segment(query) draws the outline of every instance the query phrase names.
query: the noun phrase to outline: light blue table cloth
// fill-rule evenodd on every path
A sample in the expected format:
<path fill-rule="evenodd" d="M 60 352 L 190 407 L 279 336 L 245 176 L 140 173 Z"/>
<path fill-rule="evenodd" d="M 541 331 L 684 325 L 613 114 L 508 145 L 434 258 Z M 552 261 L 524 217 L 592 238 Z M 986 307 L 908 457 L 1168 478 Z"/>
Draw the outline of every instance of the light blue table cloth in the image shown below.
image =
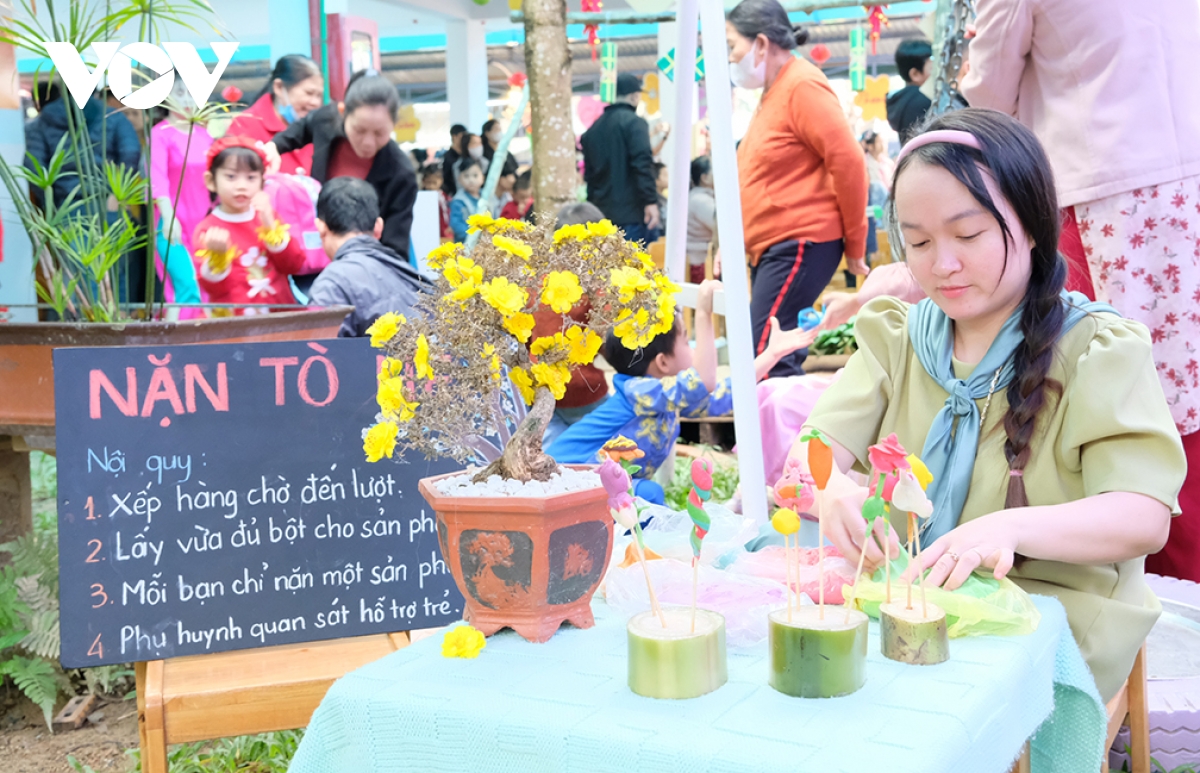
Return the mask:
<path fill-rule="evenodd" d="M 1096 771 L 1099 767 L 1103 712 L 1096 696 L 1086 696 L 1087 672 L 1057 600 L 1034 597 L 1043 617 L 1039 629 L 1029 636 L 956 639 L 951 642 L 951 661 L 932 667 L 905 666 L 880 656 L 877 623 L 871 622 L 866 685 L 854 695 L 825 701 L 789 698 L 769 688 L 767 643 L 743 650 L 729 649 L 729 683 L 711 694 L 687 701 L 654 700 L 635 695 L 626 687 L 626 620 L 601 602 L 594 603 L 597 625 L 588 631 L 565 627 L 546 644 L 530 644 L 508 631 L 492 637 L 476 660 L 441 657 L 439 634 L 359 669 L 335 683 L 314 715 L 289 773 L 444 771 L 450 773 L 564 771 L 628 773 L 632 771 L 743 772 L 798 771 L 872 773 L 1006 773 L 1026 740 L 1041 726 L 1050 743 L 1033 758 L 1042 771 Z M 1083 687 L 1068 682 L 1083 675 Z"/>

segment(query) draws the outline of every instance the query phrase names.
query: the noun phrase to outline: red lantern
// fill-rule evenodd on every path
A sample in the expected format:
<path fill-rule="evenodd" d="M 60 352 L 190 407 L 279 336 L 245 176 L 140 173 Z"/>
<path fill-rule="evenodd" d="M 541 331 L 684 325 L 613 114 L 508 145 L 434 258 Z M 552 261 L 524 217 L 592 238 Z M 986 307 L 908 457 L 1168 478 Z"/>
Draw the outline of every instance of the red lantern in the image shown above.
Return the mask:
<path fill-rule="evenodd" d="M 809 53 L 811 60 L 819 66 L 823 66 L 831 57 L 831 53 L 828 47 L 822 43 L 818 43 L 811 48 Z"/>
<path fill-rule="evenodd" d="M 585 29 L 593 60 L 597 59 L 598 25 L 594 24 L 587 24 Z M 597 13 L 601 11 L 603 6 L 601 0 L 581 0 L 581 10 L 586 13 Z"/>
<path fill-rule="evenodd" d="M 221 93 L 224 100 L 229 103 L 237 103 L 241 100 L 243 93 L 241 89 L 233 85 L 229 85 Z"/>
<path fill-rule="evenodd" d="M 881 34 L 881 27 L 891 25 L 884 11 L 884 6 L 875 5 L 869 7 L 868 16 L 868 22 L 870 29 L 870 37 L 872 48 L 872 55 L 877 54 L 877 44 Z"/>

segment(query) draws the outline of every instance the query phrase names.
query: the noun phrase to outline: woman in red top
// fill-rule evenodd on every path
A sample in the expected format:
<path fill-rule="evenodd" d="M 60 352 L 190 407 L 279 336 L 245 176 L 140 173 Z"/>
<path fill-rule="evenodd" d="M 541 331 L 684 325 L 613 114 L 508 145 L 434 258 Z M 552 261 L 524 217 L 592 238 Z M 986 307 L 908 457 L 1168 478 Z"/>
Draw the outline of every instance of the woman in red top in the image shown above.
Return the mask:
<path fill-rule="evenodd" d="M 279 59 L 269 79 L 249 108 L 244 111 L 231 123 L 227 133 L 232 136 L 242 136 L 266 143 L 292 123 L 302 118 L 322 105 L 324 84 L 320 69 L 314 61 L 304 55 L 287 55 Z M 312 146 L 305 146 L 283 155 L 279 171 L 286 174 L 311 174 L 313 154 Z"/>
<path fill-rule="evenodd" d="M 204 183 L 216 200 L 216 206 L 196 227 L 193 244 L 203 247 L 196 251 L 199 284 L 213 303 L 246 304 L 292 304 L 296 302 L 288 284 L 287 275 L 299 273 L 307 257 L 299 240 L 290 239 L 287 225 L 277 220 L 263 189 L 263 176 L 266 163 L 265 154 L 248 138 L 227 136 L 210 147 Z M 233 313 L 240 315 L 266 313 L 267 307 L 237 308 Z"/>

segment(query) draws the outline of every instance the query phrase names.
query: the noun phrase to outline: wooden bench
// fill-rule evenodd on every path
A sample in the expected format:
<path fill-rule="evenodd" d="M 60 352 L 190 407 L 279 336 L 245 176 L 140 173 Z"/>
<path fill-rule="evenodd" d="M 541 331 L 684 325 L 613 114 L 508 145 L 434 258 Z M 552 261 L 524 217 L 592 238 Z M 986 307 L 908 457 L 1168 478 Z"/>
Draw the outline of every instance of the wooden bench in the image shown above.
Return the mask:
<path fill-rule="evenodd" d="M 168 773 L 168 745 L 307 727 L 312 714 L 334 681 L 349 672 L 410 644 L 410 635 L 404 632 L 184 657 L 135 664 L 139 731 L 143 773 Z"/>

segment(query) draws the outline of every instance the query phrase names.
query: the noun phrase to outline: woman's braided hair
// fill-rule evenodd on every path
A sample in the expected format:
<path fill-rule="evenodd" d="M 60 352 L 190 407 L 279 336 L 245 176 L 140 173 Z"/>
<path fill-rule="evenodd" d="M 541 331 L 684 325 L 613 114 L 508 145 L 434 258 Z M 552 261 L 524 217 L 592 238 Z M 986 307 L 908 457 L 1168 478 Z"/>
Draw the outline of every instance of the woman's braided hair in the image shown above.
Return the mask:
<path fill-rule="evenodd" d="M 892 185 L 914 160 L 946 169 L 965 185 L 977 202 L 997 220 L 1006 239 L 1005 263 L 1013 228 L 1004 219 L 987 188 L 981 168 L 986 170 L 1014 213 L 1032 245 L 1030 279 L 1021 311 L 1020 328 L 1023 339 L 1013 354 L 1014 375 L 1007 389 L 1008 410 L 1002 422 L 1006 438 L 1004 452 L 1010 469 L 1005 507 L 1023 507 L 1029 504 L 1022 474 L 1029 460 L 1038 417 L 1053 393 L 1061 395 L 1062 385 L 1048 376 L 1067 311 L 1061 296 L 1067 273 L 1066 262 L 1057 250 L 1060 225 L 1054 182 L 1049 160 L 1032 131 L 1001 112 L 972 108 L 944 114 L 928 121 L 921 132 L 946 129 L 967 131 L 979 140 L 983 152 L 961 144 L 935 143 L 919 148 L 900 161 Z M 891 244 L 903 250 L 893 200 L 891 206 Z"/>

